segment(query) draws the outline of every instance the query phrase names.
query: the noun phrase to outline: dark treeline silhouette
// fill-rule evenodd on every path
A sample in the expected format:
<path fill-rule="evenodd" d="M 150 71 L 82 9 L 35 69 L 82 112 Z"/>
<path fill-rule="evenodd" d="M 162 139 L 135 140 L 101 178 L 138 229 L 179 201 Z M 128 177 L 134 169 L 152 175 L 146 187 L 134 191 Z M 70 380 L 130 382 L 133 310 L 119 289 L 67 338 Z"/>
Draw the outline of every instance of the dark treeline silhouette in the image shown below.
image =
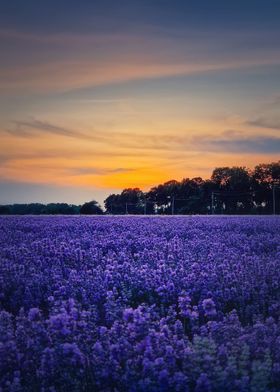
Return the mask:
<path fill-rule="evenodd" d="M 105 212 L 95 200 L 79 205 L 71 205 L 64 203 L 51 203 L 46 205 L 38 203 L 5 205 L 0 207 L 0 214 L 22 215 L 29 214 L 35 215 L 48 214 L 57 214 L 72 215 L 83 214 L 90 215 L 111 214 L 115 215 L 124 214 L 149 215 L 160 214 L 280 214 L 280 161 L 267 164 L 259 164 L 252 170 L 245 167 L 222 167 L 214 169 L 210 179 L 204 180 L 200 177 L 186 178 L 181 181 L 171 180 L 156 186 L 145 192 L 138 188 L 126 188 L 119 194 L 111 194 L 104 200 Z"/>
<path fill-rule="evenodd" d="M 125 189 L 119 194 L 112 194 L 106 198 L 104 202 L 106 213 L 113 214 L 230 214 L 268 214 L 280 212 L 280 161 L 274 163 L 257 165 L 252 171 L 244 167 L 221 167 L 214 170 L 210 179 L 204 180 L 200 177 L 196 177 L 191 179 L 186 178 L 181 181 L 172 180 L 154 187 L 145 193 L 138 188 L 131 188 Z"/>
<path fill-rule="evenodd" d="M 0 215 L 9 215 L 7 214 L 16 215 L 56 215 L 60 214 L 65 215 L 91 214 L 102 214 L 103 211 L 96 201 L 92 201 L 81 205 L 83 206 L 64 203 L 51 203 L 46 205 L 38 203 L 22 204 L 16 204 L 0 206 Z"/>
<path fill-rule="evenodd" d="M 94 200 L 87 202 L 80 207 L 80 211 L 79 212 L 80 214 L 91 215 L 102 215 L 103 213 L 103 211 L 98 203 Z"/>

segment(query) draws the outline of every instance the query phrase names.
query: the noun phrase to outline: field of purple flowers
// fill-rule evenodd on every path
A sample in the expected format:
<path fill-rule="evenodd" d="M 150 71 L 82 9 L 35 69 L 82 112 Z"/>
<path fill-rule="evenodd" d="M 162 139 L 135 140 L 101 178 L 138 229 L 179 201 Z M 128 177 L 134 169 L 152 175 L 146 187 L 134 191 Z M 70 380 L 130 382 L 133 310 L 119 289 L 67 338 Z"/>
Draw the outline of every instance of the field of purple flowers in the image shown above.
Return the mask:
<path fill-rule="evenodd" d="M 0 225 L 0 391 L 107 391 L 155 392 L 160 391 L 245 391 L 251 392 L 280 391 L 280 218 L 272 217 L 26 217 L 1 217 Z"/>

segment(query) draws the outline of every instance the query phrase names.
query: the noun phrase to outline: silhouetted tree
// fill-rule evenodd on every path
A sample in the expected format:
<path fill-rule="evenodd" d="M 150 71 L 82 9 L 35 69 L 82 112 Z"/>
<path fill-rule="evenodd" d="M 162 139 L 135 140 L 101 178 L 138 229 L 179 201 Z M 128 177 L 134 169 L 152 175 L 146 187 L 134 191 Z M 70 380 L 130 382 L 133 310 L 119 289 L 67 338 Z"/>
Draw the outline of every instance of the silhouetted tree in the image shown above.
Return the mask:
<path fill-rule="evenodd" d="M 143 192 L 138 188 L 126 188 L 119 194 L 112 194 L 107 197 L 104 202 L 105 207 L 107 213 L 114 214 L 143 214 L 145 210 L 145 196 Z"/>
<path fill-rule="evenodd" d="M 211 179 L 216 186 L 217 192 L 215 199 L 215 205 L 217 209 L 226 213 L 244 213 L 250 211 L 253 206 L 253 194 L 252 179 L 249 170 L 244 167 L 223 167 L 221 168 L 216 168 L 212 174 Z"/>
<path fill-rule="evenodd" d="M 204 187 L 205 181 L 200 177 L 196 177 L 192 179 L 187 178 L 182 180 L 180 187 L 180 196 L 181 200 L 176 201 L 176 212 L 180 206 L 178 213 L 183 214 L 203 214 L 207 213 L 207 200 L 205 200 L 205 191 Z"/>
<path fill-rule="evenodd" d="M 68 215 L 79 214 L 80 210 L 80 206 L 72 205 L 70 205 L 66 203 L 50 203 L 43 207 L 41 214 L 55 215 L 60 214 L 64 215 Z"/>
<path fill-rule="evenodd" d="M 172 199 L 179 198 L 180 181 L 172 180 L 169 181 L 152 188 L 146 195 L 147 200 L 154 203 L 157 213 L 162 214 L 171 213 L 172 207 Z"/>
<path fill-rule="evenodd" d="M 258 213 L 272 213 L 272 189 L 273 185 L 280 187 L 280 161 L 267 164 L 260 164 L 255 167 L 252 173 L 253 188 L 255 192 L 255 205 Z M 279 189 L 277 188 L 276 194 L 279 195 Z M 278 209 L 279 211 L 279 204 Z"/>
<path fill-rule="evenodd" d="M 9 206 L 1 205 L 0 206 L 0 215 L 6 215 L 10 214 L 10 211 Z"/>
<path fill-rule="evenodd" d="M 9 213 L 13 215 L 43 215 L 66 214 L 68 215 L 79 214 L 80 206 L 74 205 L 70 205 L 66 203 L 51 203 L 46 205 L 39 203 L 31 203 L 29 204 L 16 204 L 5 206 L 3 206 L 9 209 Z"/>
<path fill-rule="evenodd" d="M 91 215 L 102 215 L 103 213 L 103 211 L 98 203 L 94 200 L 92 200 L 92 201 L 84 203 L 81 207 L 80 210 L 80 214 Z"/>

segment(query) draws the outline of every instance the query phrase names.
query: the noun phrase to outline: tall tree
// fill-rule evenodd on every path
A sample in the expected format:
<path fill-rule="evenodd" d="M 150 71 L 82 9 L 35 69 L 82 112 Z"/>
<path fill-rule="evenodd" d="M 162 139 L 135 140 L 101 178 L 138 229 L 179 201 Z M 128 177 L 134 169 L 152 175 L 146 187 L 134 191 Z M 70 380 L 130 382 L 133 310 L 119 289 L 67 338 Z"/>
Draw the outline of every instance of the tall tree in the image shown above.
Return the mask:
<path fill-rule="evenodd" d="M 215 207 L 222 212 L 235 214 L 236 213 L 247 213 L 253 208 L 253 196 L 252 181 L 250 173 L 248 169 L 244 167 L 221 167 L 214 170 L 212 174 L 211 179 L 217 187 L 217 191 L 215 195 Z"/>
<path fill-rule="evenodd" d="M 81 207 L 80 212 L 81 214 L 90 215 L 102 215 L 103 213 L 103 211 L 98 203 L 94 200 L 92 200 L 92 201 L 84 203 Z"/>
<path fill-rule="evenodd" d="M 172 204 L 177 197 L 179 196 L 180 182 L 175 180 L 171 180 L 152 188 L 146 195 L 147 199 L 154 203 L 156 209 L 159 214 L 165 213 L 171 213 L 172 209 Z"/>
<path fill-rule="evenodd" d="M 273 186 L 276 186 L 276 188 L 274 196 L 279 200 L 280 174 L 280 161 L 276 162 L 273 162 L 269 164 L 260 164 L 255 167 L 253 171 L 252 176 L 253 188 L 255 192 L 255 202 L 258 213 L 271 213 L 273 210 Z M 280 210 L 279 202 L 276 204 L 277 210 Z"/>
<path fill-rule="evenodd" d="M 145 209 L 145 196 L 143 192 L 138 188 L 126 188 L 119 194 L 112 194 L 106 198 L 104 202 L 107 213 L 116 214 L 143 214 Z"/>

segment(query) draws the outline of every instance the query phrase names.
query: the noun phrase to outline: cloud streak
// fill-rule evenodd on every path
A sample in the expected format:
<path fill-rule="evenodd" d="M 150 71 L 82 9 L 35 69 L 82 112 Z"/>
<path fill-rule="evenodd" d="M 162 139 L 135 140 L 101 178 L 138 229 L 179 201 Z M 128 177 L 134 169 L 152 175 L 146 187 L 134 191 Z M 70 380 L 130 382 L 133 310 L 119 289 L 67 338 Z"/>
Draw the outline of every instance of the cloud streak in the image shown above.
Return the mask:
<path fill-rule="evenodd" d="M 276 120 L 270 119 L 263 117 L 256 118 L 258 119 L 248 121 L 247 124 L 251 126 L 255 126 L 256 127 L 269 129 L 280 130 L 280 119 L 274 119 Z"/>
<path fill-rule="evenodd" d="M 48 122 L 33 119 L 28 121 L 14 121 L 15 127 L 12 129 L 8 129 L 7 132 L 12 135 L 22 137 L 31 137 L 45 133 L 73 138 L 84 139 L 88 140 L 92 139 L 92 137 L 80 132 L 70 130 L 66 128 L 60 126 L 54 125 Z"/>
<path fill-rule="evenodd" d="M 239 131 L 230 130 L 214 136 L 201 133 L 197 137 L 189 136 L 189 132 L 177 134 L 172 133 L 157 135 L 123 132 L 108 132 L 95 131 L 89 135 L 83 132 L 75 131 L 44 121 L 34 119 L 29 121 L 16 121 L 14 129 L 8 130 L 9 133 L 16 137 L 32 138 L 48 134 L 55 136 L 61 136 L 89 142 L 93 152 L 97 150 L 97 154 L 106 156 L 106 148 L 112 148 L 112 155 L 130 156 L 132 148 L 136 155 L 137 154 L 144 152 L 148 155 L 154 153 L 174 152 L 183 150 L 190 151 L 194 150 L 199 151 L 229 152 L 236 153 L 241 152 L 271 154 L 280 152 L 280 138 L 276 136 L 248 135 Z M 248 121 L 251 125 L 268 128 L 268 124 L 272 129 L 277 129 L 277 123 L 267 123 L 263 118 L 256 121 Z M 73 152 L 73 156 L 84 153 Z M 98 145 L 104 146 L 98 151 Z M 89 168 L 81 169 L 85 170 L 84 175 Z M 84 145 L 83 152 L 87 150 Z M 122 169 L 114 169 L 117 171 Z"/>
<path fill-rule="evenodd" d="M 104 168 L 86 167 L 75 167 L 73 168 L 67 168 L 67 170 L 68 174 L 75 175 L 102 175 L 100 176 L 106 175 L 122 173 L 128 173 L 134 171 L 134 169 L 130 168 L 118 168 L 108 169 Z"/>
<path fill-rule="evenodd" d="M 26 121 L 24 120 L 14 122 L 15 127 L 5 131 L 15 137 L 32 138 L 48 134 L 51 134 L 55 136 L 63 136 L 69 138 L 73 138 L 92 142 L 92 143 L 96 142 L 117 147 L 119 149 L 123 148 L 125 149 L 129 149 L 133 148 L 143 150 L 163 150 L 177 148 L 177 144 L 180 144 L 185 141 L 184 137 L 175 136 L 171 134 L 158 136 L 138 134 L 126 132 L 95 131 L 90 134 L 78 131 L 71 130 L 65 127 L 62 127 L 49 122 L 36 119 Z"/>
<path fill-rule="evenodd" d="M 4 70 L 0 71 L 0 79 L 1 83 L 0 92 L 38 92 L 44 93 L 59 92 L 65 92 L 86 87 L 102 86 L 136 80 L 141 80 L 158 79 L 168 77 L 195 75 L 220 71 L 242 69 L 265 66 L 280 65 L 280 59 L 271 57 L 260 60 L 252 59 L 241 59 L 237 61 L 230 60 L 213 62 L 209 61 L 201 62 L 180 62 L 168 61 L 164 64 L 159 60 L 148 59 L 143 61 L 143 58 L 135 61 L 117 60 L 111 60 L 102 64 L 97 64 L 93 59 L 81 61 L 53 62 L 33 67 L 21 68 L 15 68 L 11 70 Z"/>
<path fill-rule="evenodd" d="M 192 145 L 198 150 L 211 152 L 215 152 L 226 153 L 226 152 L 233 153 L 264 154 L 275 154 L 280 153 L 280 137 L 258 136 L 242 136 L 241 132 L 231 131 L 232 132 L 226 131 L 223 135 L 214 137 L 212 136 L 200 136 L 192 139 Z"/>
<path fill-rule="evenodd" d="M 59 33 L 43 35 L 11 30 L 0 30 L 0 36 L 2 40 L 11 40 L 15 41 L 14 45 L 6 44 L 0 52 L 4 64 L 0 65 L 0 92 L 35 92 L 45 93 L 70 91 L 77 89 L 121 83 L 128 81 L 170 77 L 175 76 L 188 75 L 263 66 L 278 65 L 280 61 L 280 55 L 268 44 L 271 40 L 272 32 L 265 34 L 243 32 L 243 35 L 230 31 L 221 36 L 218 32 L 197 32 L 191 30 L 179 31 L 167 31 L 161 28 L 153 29 L 149 27 L 147 33 L 137 31 L 122 33 L 106 33 L 99 32 L 84 34 Z M 18 53 L 20 53 L 20 65 L 17 64 Z M 22 51 L 22 41 L 25 49 Z M 244 40 L 246 44 L 246 51 L 244 47 Z"/>

